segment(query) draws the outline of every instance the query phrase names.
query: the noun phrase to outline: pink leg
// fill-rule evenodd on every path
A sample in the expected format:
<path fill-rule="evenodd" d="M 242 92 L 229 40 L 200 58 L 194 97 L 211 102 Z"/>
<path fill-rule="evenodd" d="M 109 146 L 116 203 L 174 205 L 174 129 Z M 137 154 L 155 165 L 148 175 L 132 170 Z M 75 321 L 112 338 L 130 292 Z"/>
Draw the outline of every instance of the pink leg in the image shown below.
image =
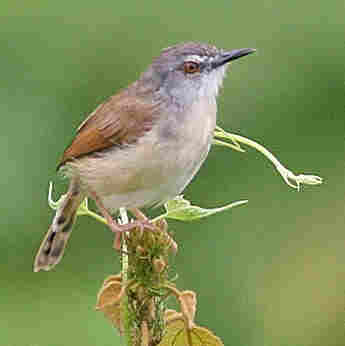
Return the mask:
<path fill-rule="evenodd" d="M 129 208 L 129 211 L 135 216 L 137 220 L 145 221 L 149 220 L 148 219 L 144 213 L 142 212 L 137 208 Z"/>
<path fill-rule="evenodd" d="M 106 220 L 111 231 L 115 233 L 114 248 L 120 251 L 121 247 L 121 233 L 124 232 L 129 231 L 133 229 L 138 228 L 142 231 L 146 228 L 147 229 L 155 230 L 155 227 L 150 223 L 148 218 L 137 208 L 131 208 L 130 210 L 137 219 L 136 220 L 124 225 L 119 225 L 112 217 L 108 211 L 105 207 L 101 200 L 95 192 L 89 189 L 89 193 L 92 198 L 95 202 L 98 208 L 103 216 Z"/>
<path fill-rule="evenodd" d="M 89 192 L 91 196 L 94 200 L 98 208 L 103 216 L 106 220 L 111 231 L 115 233 L 114 247 L 115 249 L 120 250 L 121 246 L 121 232 L 123 232 L 121 226 L 117 224 L 108 211 L 105 207 L 101 200 L 94 191 L 89 190 Z"/>

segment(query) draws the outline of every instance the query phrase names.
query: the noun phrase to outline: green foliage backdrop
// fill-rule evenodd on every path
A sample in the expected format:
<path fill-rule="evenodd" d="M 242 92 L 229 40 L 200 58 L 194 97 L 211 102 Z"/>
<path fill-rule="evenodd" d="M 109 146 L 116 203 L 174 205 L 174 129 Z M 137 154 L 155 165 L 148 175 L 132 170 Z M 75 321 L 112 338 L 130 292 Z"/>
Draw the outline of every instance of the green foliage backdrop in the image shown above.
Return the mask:
<path fill-rule="evenodd" d="M 33 257 L 52 217 L 46 201 L 49 180 L 54 180 L 61 193 L 66 184 L 55 176 L 56 163 L 80 121 L 104 99 L 137 78 L 161 48 L 183 41 L 195 40 L 209 42 L 225 48 L 255 47 L 258 53 L 233 64 L 219 100 L 219 124 L 225 129 L 254 139 L 266 145 L 292 170 L 321 175 L 326 180 L 322 186 L 304 188 L 300 194 L 289 188 L 261 155 L 251 150 L 245 154 L 218 147 L 213 148 L 205 165 L 184 194 L 190 201 L 204 207 L 215 207 L 234 200 L 249 199 L 249 204 L 190 224 L 170 222 L 180 249 L 174 262 L 179 274 L 178 285 L 198 291 L 198 324 L 207 326 L 224 340 L 225 345 L 247 346 L 324 345 L 344 345 L 345 300 L 344 139 L 345 135 L 344 96 L 344 2 L 340 0 L 326 1 L 202 1 L 197 2 L 173 1 L 49 1 L 33 0 L 25 2 L 3 0 L 0 5 L 0 116 L 1 197 L 0 238 L 0 301 L 0 345 L 15 346 L 115 345 L 119 339 L 100 313 L 94 311 L 96 294 L 104 278 L 118 269 L 116 256 L 111 247 L 112 235 L 105 227 L 86 217 L 79 219 L 62 263 L 51 273 L 32 273 Z"/>

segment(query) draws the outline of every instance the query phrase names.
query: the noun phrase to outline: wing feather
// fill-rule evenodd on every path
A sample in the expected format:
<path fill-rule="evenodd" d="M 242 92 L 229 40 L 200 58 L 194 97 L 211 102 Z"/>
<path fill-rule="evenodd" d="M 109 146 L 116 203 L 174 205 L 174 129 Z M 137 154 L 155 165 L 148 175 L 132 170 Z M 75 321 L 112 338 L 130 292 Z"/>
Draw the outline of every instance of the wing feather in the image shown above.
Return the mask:
<path fill-rule="evenodd" d="M 115 145 L 131 144 L 147 132 L 151 130 L 158 116 L 158 112 L 159 104 L 153 102 L 143 97 L 133 97 L 127 89 L 112 97 L 98 107 L 78 128 L 77 133 L 72 142 L 65 150 L 58 167 L 59 168 L 69 161 L 88 154 L 103 150 Z"/>

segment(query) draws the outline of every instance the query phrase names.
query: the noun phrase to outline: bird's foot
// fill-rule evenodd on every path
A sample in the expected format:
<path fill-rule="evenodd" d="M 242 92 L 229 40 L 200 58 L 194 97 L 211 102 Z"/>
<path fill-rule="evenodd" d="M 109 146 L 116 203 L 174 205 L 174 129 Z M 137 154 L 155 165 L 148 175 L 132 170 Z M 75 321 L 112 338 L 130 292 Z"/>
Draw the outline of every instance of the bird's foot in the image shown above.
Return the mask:
<path fill-rule="evenodd" d="M 121 236 L 124 232 L 128 232 L 136 230 L 140 232 L 141 233 L 145 231 L 154 231 L 157 229 L 155 225 L 151 223 L 152 222 L 148 219 L 144 219 L 146 220 L 141 219 L 143 220 L 133 220 L 129 223 L 120 225 L 113 221 L 112 224 L 109 224 L 110 229 L 115 233 L 114 247 L 117 251 L 121 249 Z"/>

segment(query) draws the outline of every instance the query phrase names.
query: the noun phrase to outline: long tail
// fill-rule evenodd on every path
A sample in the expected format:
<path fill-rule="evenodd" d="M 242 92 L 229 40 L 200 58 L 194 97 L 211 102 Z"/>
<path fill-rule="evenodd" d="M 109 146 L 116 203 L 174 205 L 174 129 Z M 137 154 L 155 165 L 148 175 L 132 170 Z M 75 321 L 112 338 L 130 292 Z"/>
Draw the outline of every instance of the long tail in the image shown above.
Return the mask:
<path fill-rule="evenodd" d="M 62 257 L 76 219 L 76 212 L 84 197 L 77 182 L 71 181 L 67 194 L 65 196 L 63 201 L 57 210 L 51 226 L 41 244 L 34 261 L 34 272 L 37 272 L 41 270 L 49 271 L 58 264 Z"/>

